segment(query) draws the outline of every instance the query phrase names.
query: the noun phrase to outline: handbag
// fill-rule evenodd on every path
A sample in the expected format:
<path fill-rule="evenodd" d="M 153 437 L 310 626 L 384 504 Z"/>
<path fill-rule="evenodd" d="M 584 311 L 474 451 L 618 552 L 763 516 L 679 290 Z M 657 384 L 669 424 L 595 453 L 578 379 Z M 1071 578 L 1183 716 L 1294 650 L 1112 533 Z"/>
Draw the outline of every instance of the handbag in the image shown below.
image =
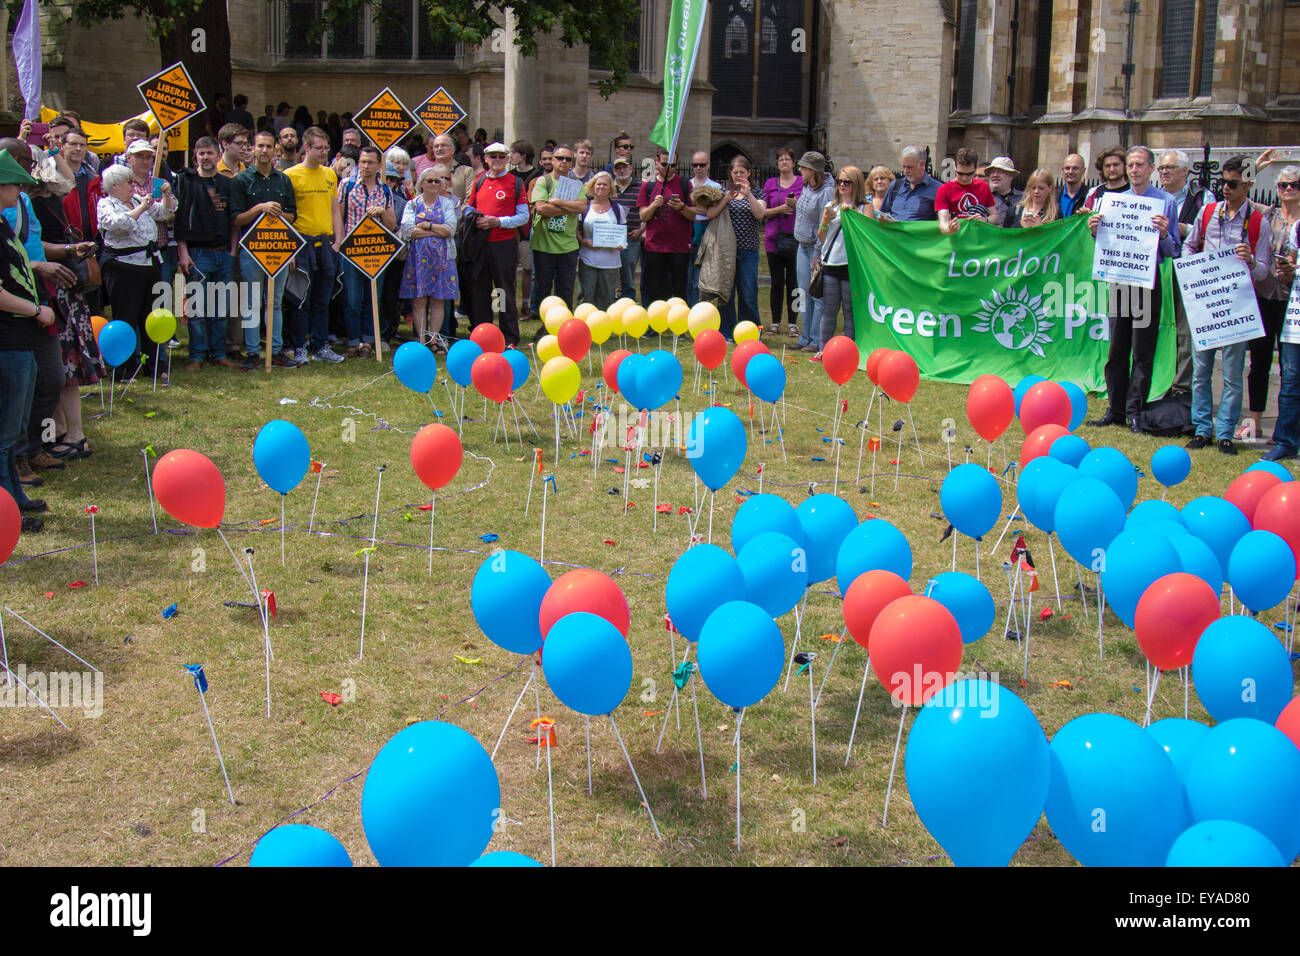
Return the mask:
<path fill-rule="evenodd" d="M 93 251 L 85 256 L 75 259 L 64 260 L 64 265 L 73 271 L 77 279 L 77 283 L 71 291 L 78 294 L 102 287 L 102 277 L 96 253 Z M 83 241 L 78 230 L 69 226 L 66 232 L 71 243 L 75 244 Z"/>
<path fill-rule="evenodd" d="M 798 253 L 799 245 L 792 232 L 778 232 L 775 241 L 775 254 L 784 257 L 793 257 Z"/>
<path fill-rule="evenodd" d="M 819 262 L 813 266 L 809 283 L 809 294 L 812 298 L 819 299 L 823 296 L 824 286 L 823 264 Z"/>

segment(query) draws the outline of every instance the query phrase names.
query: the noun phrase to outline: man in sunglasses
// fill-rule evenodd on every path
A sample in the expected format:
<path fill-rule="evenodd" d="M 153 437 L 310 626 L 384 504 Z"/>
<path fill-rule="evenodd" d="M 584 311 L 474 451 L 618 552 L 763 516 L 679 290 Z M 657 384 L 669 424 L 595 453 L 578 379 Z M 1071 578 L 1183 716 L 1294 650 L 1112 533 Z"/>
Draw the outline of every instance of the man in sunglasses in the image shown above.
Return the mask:
<path fill-rule="evenodd" d="M 587 211 L 588 201 L 580 191 L 573 199 L 555 198 L 562 181 L 573 178 L 569 172 L 576 161 L 577 150 L 567 145 L 559 145 L 553 153 L 553 172 L 536 179 L 532 186 L 533 221 L 531 245 L 534 262 L 534 285 L 539 302 L 552 294 L 559 296 L 571 309 L 574 305 L 573 299 L 579 245 L 576 231 L 580 217 Z"/>
<path fill-rule="evenodd" d="M 642 296 L 647 302 L 677 296 L 685 300 L 687 292 L 687 276 L 694 220 L 698 210 L 690 204 L 690 196 L 681 176 L 677 173 L 666 150 L 659 147 L 655 156 L 656 174 L 654 180 L 641 184 L 637 202 L 640 219 L 646 227 L 643 249 Z"/>
<path fill-rule="evenodd" d="M 709 221 L 707 214 L 699 212 L 694 216 L 691 250 L 687 281 L 688 289 L 686 299 L 688 305 L 693 306 L 698 303 L 699 267 L 696 262 L 698 250 Z M 688 191 L 692 196 L 698 189 L 709 187 L 724 190 L 723 185 L 709 177 L 709 154 L 702 149 L 692 154 L 692 177 L 688 185 Z"/>

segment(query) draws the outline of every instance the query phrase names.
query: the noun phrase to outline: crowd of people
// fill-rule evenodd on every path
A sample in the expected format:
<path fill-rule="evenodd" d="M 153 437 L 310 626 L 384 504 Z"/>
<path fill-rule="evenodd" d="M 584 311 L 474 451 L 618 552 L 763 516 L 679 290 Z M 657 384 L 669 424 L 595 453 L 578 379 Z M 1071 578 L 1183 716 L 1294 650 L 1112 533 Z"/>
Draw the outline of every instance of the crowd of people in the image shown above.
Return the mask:
<path fill-rule="evenodd" d="M 624 132 L 615 140 L 612 161 L 598 169 L 591 141 L 504 144 L 462 125 L 426 140 L 414 136 L 382 153 L 343 117 L 280 105 L 254 120 L 239 96 L 208 111 L 186 167 L 174 172 L 156 155 L 157 137 L 138 119 L 123 124 L 124 152 L 99 158 L 89 152 L 78 114 L 66 111 L 51 122 L 44 148 L 29 145 L 29 128 L 0 143 L 0 251 L 7 260 L 0 305 L 7 318 L 0 340 L 0 479 L 24 513 L 24 530 L 39 531 L 45 504 L 23 490 L 43 483 L 39 473 L 92 454 L 81 421 L 80 390 L 106 376 L 90 317 L 103 314 L 130 324 L 143 344 L 147 317 L 180 274 L 191 288 L 252 287 L 257 295 L 185 295 L 189 372 L 208 364 L 249 371 L 261 366 L 264 347 L 280 369 L 374 355 L 376 337 L 394 347 L 407 321 L 414 339 L 441 353 L 466 324 L 497 323 L 509 348 L 520 344 L 520 321 L 534 318 L 547 295 L 604 308 L 622 296 L 645 302 L 673 297 L 716 304 L 727 340 L 742 320 L 789 337 L 815 361 L 837 329 L 852 338 L 855 332 L 843 214 L 848 208 L 883 222 L 929 220 L 948 235 L 973 218 L 1007 229 L 1034 228 L 1074 214 L 1088 214 L 1095 235 L 1103 195 L 1126 190 L 1161 202 L 1159 258 L 1229 246 L 1251 268 L 1266 334 L 1247 344 L 1193 352 L 1181 298 L 1175 298 L 1178 362 L 1172 395 L 1189 397 L 1194 446 L 1235 453 L 1234 437 L 1259 433 L 1274 352 L 1280 348 L 1283 381 L 1271 460 L 1300 456 L 1300 346 L 1278 342 L 1296 261 L 1300 165 L 1280 171 L 1277 207 L 1261 210 L 1248 200 L 1250 164 L 1235 159 L 1224 164 L 1221 203 L 1190 176 L 1190 160 L 1180 151 L 1108 148 L 1095 159 L 1100 185 L 1084 188 L 1085 159 L 1067 155 L 1057 175 L 1044 167 L 1029 172 L 1023 191 L 1013 186 L 1021 171 L 1004 155 L 982 166 L 974 149 L 958 149 L 950 182 L 928 174 L 926 150 L 907 146 L 900 155 L 901 176 L 884 166 L 833 168 L 818 151 L 777 150 L 775 174 L 759 184 L 745 155 L 731 159 L 721 183 L 711 177 L 708 151 L 691 154 L 689 175 L 661 148 L 644 181 L 633 163 L 634 140 Z M 1159 287 L 1149 294 L 1121 298 L 1112 315 L 1106 377 L 1109 410 L 1093 425 L 1124 425 L 1142 432 L 1158 337 Z M 240 239 L 266 213 L 293 225 L 306 245 L 271 284 Z M 375 285 L 339 251 L 345 237 L 368 217 L 399 236 L 403 250 Z M 769 324 L 759 314 L 759 252 L 767 256 Z M 1212 384 L 1215 351 L 1222 352 L 1222 396 L 1215 413 Z M 128 377 L 156 359 L 145 352 L 122 367 Z M 1238 429 L 1243 392 L 1249 396 L 1249 416 Z M 272 307 L 269 335 L 262 320 L 268 296 Z"/>

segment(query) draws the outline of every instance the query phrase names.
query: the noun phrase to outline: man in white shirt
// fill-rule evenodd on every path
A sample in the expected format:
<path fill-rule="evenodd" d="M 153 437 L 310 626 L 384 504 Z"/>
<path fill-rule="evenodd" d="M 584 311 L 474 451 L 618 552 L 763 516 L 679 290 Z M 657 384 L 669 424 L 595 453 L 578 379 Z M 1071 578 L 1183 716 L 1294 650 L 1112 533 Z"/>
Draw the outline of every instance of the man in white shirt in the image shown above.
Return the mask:
<path fill-rule="evenodd" d="M 687 303 L 693 307 L 698 301 L 699 268 L 695 262 L 701 240 L 708 223 L 708 216 L 699 212 L 694 219 L 691 254 L 687 277 Z M 687 187 L 691 193 L 700 188 L 711 187 L 722 189 L 721 184 L 709 177 L 709 154 L 701 149 L 692 155 L 692 176 Z"/>

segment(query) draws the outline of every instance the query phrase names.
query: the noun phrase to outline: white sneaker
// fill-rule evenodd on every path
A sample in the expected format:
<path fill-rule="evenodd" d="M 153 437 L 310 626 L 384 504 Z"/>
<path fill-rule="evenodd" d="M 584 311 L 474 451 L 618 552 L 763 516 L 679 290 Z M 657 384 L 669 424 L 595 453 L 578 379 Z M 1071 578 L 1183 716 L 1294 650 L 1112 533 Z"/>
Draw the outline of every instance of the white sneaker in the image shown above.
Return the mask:
<path fill-rule="evenodd" d="M 344 361 L 344 358 L 333 351 L 327 345 L 322 347 L 313 354 L 312 360 L 333 363 L 340 363 Z"/>
<path fill-rule="evenodd" d="M 309 361 L 308 353 L 305 347 L 297 347 L 293 353 L 293 359 L 300 365 L 306 365 Z"/>

